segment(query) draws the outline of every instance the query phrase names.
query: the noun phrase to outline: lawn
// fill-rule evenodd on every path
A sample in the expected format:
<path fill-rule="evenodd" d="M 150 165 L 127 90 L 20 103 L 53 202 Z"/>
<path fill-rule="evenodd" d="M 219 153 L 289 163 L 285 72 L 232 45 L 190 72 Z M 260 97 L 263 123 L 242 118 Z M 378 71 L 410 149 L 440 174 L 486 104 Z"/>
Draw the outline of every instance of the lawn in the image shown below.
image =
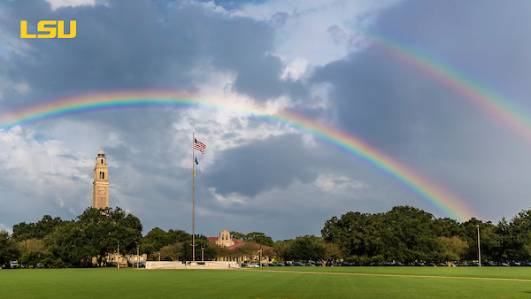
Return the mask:
<path fill-rule="evenodd" d="M 254 270 L 174 270 L 90 269 L 24 270 L 0 270 L 0 298 L 114 298 L 261 298 L 451 298 L 531 298 L 531 268 L 462 268 L 356 267 L 318 268 L 284 267 Z"/>

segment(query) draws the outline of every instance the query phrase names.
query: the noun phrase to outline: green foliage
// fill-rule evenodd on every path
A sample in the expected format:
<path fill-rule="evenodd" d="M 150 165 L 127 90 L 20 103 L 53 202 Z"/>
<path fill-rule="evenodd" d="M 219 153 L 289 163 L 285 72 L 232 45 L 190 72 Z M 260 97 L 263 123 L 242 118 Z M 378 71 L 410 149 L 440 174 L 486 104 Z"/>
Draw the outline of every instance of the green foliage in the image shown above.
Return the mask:
<path fill-rule="evenodd" d="M 272 238 L 264 233 L 260 232 L 251 232 L 247 234 L 246 234 L 244 238 L 245 241 L 253 242 L 259 244 L 268 246 L 272 246 L 274 242 Z"/>
<path fill-rule="evenodd" d="M 496 226 L 489 221 L 485 222 L 475 218 L 473 218 L 461 224 L 462 230 L 460 237 L 467 242 L 469 246 L 467 251 L 463 254 L 463 259 L 470 260 L 477 260 L 478 256 L 477 233 L 477 226 L 479 225 L 483 261 L 492 260 L 507 260 L 502 256 L 501 249 L 501 245 L 502 239 Z"/>
<path fill-rule="evenodd" d="M 182 260 L 183 256 L 183 244 L 180 242 L 176 242 L 176 243 L 164 246 L 160 249 L 161 260 L 168 261 L 177 261 Z"/>
<path fill-rule="evenodd" d="M 0 230 L 0 266 L 1 266 L 7 263 L 12 260 L 15 260 L 19 253 L 15 243 L 13 241 L 9 236 L 7 232 Z"/>
<path fill-rule="evenodd" d="M 216 257 L 217 252 L 215 246 L 209 244 L 208 239 L 204 236 L 196 236 L 196 260 L 201 260 L 201 248 L 205 248 L 204 249 L 205 260 L 211 260 Z M 187 246 L 183 246 L 183 255 L 182 253 L 183 260 L 191 261 L 193 256 L 192 251 L 191 240 L 191 236 L 184 245 L 189 245 Z"/>
<path fill-rule="evenodd" d="M 461 224 L 449 218 L 436 219 L 430 214 L 415 208 L 404 206 L 398 206 L 388 212 L 374 214 L 354 212 L 349 212 L 339 217 L 333 217 L 326 222 L 321 232 L 324 240 L 337 245 L 349 259 L 370 263 L 382 259 L 386 261 L 398 261 L 408 263 L 416 261 L 440 261 L 464 259 L 469 260 L 476 260 L 478 255 L 477 242 L 477 228 L 479 224 L 483 260 L 507 261 L 512 260 L 531 260 L 530 252 L 531 244 L 531 210 L 521 212 L 508 224 L 504 219 L 496 226 L 490 222 L 486 222 L 473 218 Z"/>
<path fill-rule="evenodd" d="M 20 256 L 20 263 L 27 266 L 31 266 L 35 267 L 39 264 L 50 267 L 54 265 L 53 260 L 52 254 L 48 251 L 46 246 L 43 240 L 39 239 L 29 239 L 18 242 L 17 246 L 19 250 Z"/>
<path fill-rule="evenodd" d="M 245 234 L 240 232 L 232 231 L 230 233 L 232 238 L 235 239 L 246 241 L 268 246 L 273 246 L 274 242 L 272 238 L 264 233 L 262 232 L 252 232 Z"/>
<path fill-rule="evenodd" d="M 196 236 L 196 259 L 201 260 L 201 249 L 203 247 L 206 261 L 218 257 L 254 255 L 261 247 L 265 255 L 287 260 L 310 260 L 323 261 L 344 260 L 367 264 L 394 261 L 408 263 L 419 261 L 475 260 L 477 256 L 477 225 L 480 229 L 483 260 L 508 261 L 518 260 L 522 261 L 531 260 L 531 210 L 522 211 L 509 222 L 503 218 L 498 224 L 482 221 L 474 218 L 462 223 L 446 218 L 436 218 L 423 210 L 400 205 L 385 213 L 369 213 L 349 212 L 339 217 L 333 217 L 324 224 L 321 238 L 313 236 L 303 236 L 290 240 L 273 242 L 272 238 L 261 232 L 242 233 L 231 232 L 233 238 L 247 241 L 245 245 L 231 251 L 208 242 L 205 236 Z M 76 220 L 66 221 L 46 215 L 35 223 L 21 223 L 14 225 L 12 236 L 5 232 L 0 232 L 0 265 L 14 259 L 27 266 L 42 264 L 48 267 L 91 267 L 95 261 L 100 266 L 106 254 L 116 252 L 119 245 L 121 253 L 135 253 L 139 243 L 142 253 L 148 253 L 151 259 L 157 259 L 160 251 L 162 259 L 192 260 L 191 235 L 181 230 L 165 230 L 155 227 L 142 238 L 142 224 L 137 217 L 118 208 L 102 210 L 88 208 Z"/>
<path fill-rule="evenodd" d="M 61 225 L 51 234 L 47 236 L 46 241 L 53 255 L 61 259 L 66 265 L 80 267 L 87 267 L 92 266 L 92 257 L 97 257 L 99 265 L 107 253 L 114 252 L 120 247 L 120 253 L 131 253 L 135 252 L 137 244 L 140 244 L 142 226 L 138 218 L 125 212 L 119 208 L 101 210 L 89 208 L 79 216 L 77 221 L 66 222 Z"/>
<path fill-rule="evenodd" d="M 526 211 L 521 212 L 514 217 L 510 223 L 507 223 L 504 218 L 498 225 L 497 232 L 501 237 L 499 254 L 502 259 L 509 260 L 513 259 L 516 260 L 531 260 L 531 209 Z"/>
<path fill-rule="evenodd" d="M 181 230 L 173 230 L 165 231 L 157 227 L 155 227 L 146 234 L 142 239 L 142 251 L 149 254 L 157 252 L 163 247 L 169 245 L 173 244 L 177 242 L 185 243 L 189 243 L 191 240 L 191 235 Z"/>
<path fill-rule="evenodd" d="M 245 240 L 246 235 L 244 233 L 233 231 L 230 232 L 232 238 L 235 239 L 241 240 Z"/>
<path fill-rule="evenodd" d="M 53 218 L 48 215 L 44 215 L 42 219 L 35 223 L 27 223 L 23 222 L 13 226 L 13 239 L 17 241 L 21 241 L 29 239 L 42 239 L 46 236 L 50 234 L 58 225 L 62 224 L 63 221 L 58 217 Z"/>
<path fill-rule="evenodd" d="M 439 260 L 450 261 L 455 261 L 460 260 L 462 255 L 465 253 L 468 248 L 468 243 L 456 236 L 448 237 L 442 236 L 438 238 L 440 252 L 440 256 Z"/>
<path fill-rule="evenodd" d="M 293 241 L 284 243 L 284 247 L 280 247 L 282 251 L 280 253 L 284 260 L 312 260 L 317 261 L 326 259 L 326 245 L 322 238 L 314 236 L 307 235 L 298 237 Z"/>

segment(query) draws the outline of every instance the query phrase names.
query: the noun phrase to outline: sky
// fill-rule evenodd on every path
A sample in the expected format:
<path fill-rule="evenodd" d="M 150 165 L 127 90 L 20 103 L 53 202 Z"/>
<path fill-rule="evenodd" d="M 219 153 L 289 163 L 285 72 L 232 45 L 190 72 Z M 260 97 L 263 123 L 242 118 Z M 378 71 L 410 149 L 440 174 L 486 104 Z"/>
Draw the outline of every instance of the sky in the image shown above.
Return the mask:
<path fill-rule="evenodd" d="M 295 1 L 91 0 L 4 0 L 0 2 L 0 116 L 69 97 L 117 91 L 171 90 L 205 98 L 263 105 L 279 111 L 288 110 L 355 136 L 424 178 L 459 196 L 475 217 L 496 222 L 531 207 L 531 141 L 445 83 L 391 54 L 375 40 L 374 35 L 418 51 L 453 69 L 513 105 L 524 115 L 531 115 L 531 59 L 530 1 L 467 1 L 333 0 Z M 207 145 L 207 152 L 199 157 L 197 184 L 197 225 L 199 234 L 214 235 L 223 229 L 245 232 L 262 231 L 279 240 L 307 234 L 319 234 L 325 221 L 348 211 L 383 212 L 397 205 L 416 206 L 442 218 L 450 215 L 370 163 L 295 127 L 231 110 L 199 107 L 177 108 L 166 107 L 107 110 L 64 116 L 26 125 L 0 129 L 0 229 L 10 229 L 14 223 L 39 220 L 45 213 L 71 220 L 91 204 L 92 171 L 99 148 L 105 150 L 109 165 L 111 206 L 119 206 L 141 218 L 145 232 L 154 227 L 191 230 L 191 132 Z M 77 38 L 70 40 L 19 39 L 19 20 L 26 19 L 32 27 L 40 19 L 77 19 Z"/>

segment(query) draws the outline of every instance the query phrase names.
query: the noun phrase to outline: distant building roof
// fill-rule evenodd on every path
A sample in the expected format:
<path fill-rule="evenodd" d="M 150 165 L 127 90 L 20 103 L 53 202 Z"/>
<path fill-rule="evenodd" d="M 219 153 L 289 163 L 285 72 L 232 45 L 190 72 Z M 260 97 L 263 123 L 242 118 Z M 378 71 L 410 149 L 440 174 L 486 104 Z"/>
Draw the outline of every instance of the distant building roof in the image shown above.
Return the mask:
<path fill-rule="evenodd" d="M 222 230 L 219 235 L 218 237 L 213 236 L 207 237 L 207 238 L 209 242 L 227 249 L 230 251 L 233 251 L 237 249 L 246 245 L 258 247 L 267 248 L 265 247 L 270 248 L 269 246 L 262 245 L 262 246 L 254 242 L 250 242 L 238 239 L 234 239 L 228 232 L 227 230 Z"/>

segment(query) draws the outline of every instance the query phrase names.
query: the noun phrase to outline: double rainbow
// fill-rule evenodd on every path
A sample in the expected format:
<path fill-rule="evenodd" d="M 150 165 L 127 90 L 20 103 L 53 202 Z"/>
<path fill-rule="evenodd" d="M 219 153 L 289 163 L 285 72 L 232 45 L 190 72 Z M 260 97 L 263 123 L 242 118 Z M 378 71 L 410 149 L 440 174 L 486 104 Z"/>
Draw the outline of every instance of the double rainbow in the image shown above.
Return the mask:
<path fill-rule="evenodd" d="M 376 46 L 384 50 L 389 57 L 392 57 L 404 65 L 408 65 L 419 71 L 453 91 L 467 99 L 475 106 L 497 121 L 526 139 L 527 141 L 531 142 L 531 118 L 519 107 L 515 105 L 498 93 L 476 82 L 460 71 L 447 64 L 437 60 L 423 52 L 406 44 L 378 35 L 370 33 L 366 33 L 367 38 Z"/>
<path fill-rule="evenodd" d="M 64 116 L 69 114 L 107 109 L 115 109 L 141 107 L 207 107 L 232 111 L 274 120 L 286 124 L 336 147 L 364 160 L 393 177 L 409 189 L 417 194 L 447 216 L 460 220 L 464 220 L 474 215 L 465 204 L 464 200 L 444 189 L 372 147 L 359 138 L 323 124 L 297 113 L 286 111 L 268 113 L 260 107 L 238 102 L 239 103 L 212 99 L 197 99 L 166 91 L 125 91 L 68 98 L 60 101 L 49 103 L 0 117 L 0 130 L 28 124 L 47 119 Z"/>

